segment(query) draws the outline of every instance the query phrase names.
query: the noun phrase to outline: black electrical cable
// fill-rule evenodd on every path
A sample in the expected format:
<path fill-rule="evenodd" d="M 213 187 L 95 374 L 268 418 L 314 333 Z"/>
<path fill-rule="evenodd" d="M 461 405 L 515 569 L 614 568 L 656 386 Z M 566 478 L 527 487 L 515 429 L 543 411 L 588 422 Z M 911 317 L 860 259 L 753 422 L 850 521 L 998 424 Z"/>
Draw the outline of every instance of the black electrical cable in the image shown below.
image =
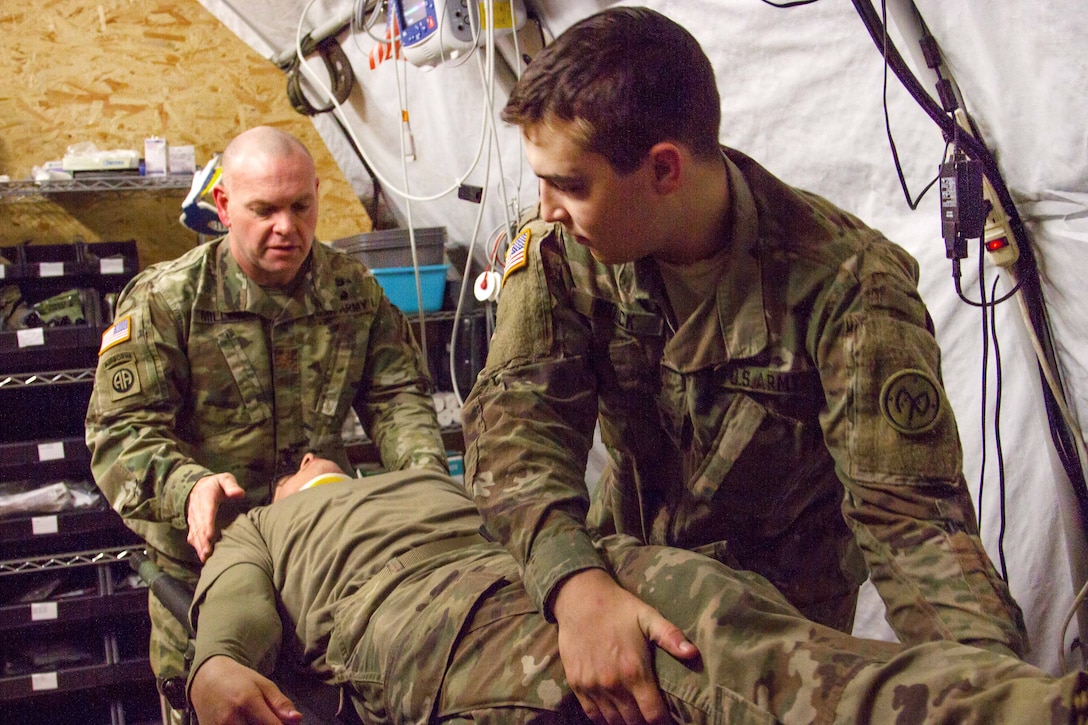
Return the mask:
<path fill-rule="evenodd" d="M 992 155 L 976 136 L 965 134 L 958 139 L 967 155 L 981 162 L 999 203 L 1006 212 L 1010 228 L 1019 243 L 1020 255 L 1012 271 L 1021 291 L 1028 318 L 1050 367 L 1057 373 L 1058 368 L 1037 265 L 1024 225 Z M 884 43 L 885 27 L 869 0 L 851 0 L 872 39 L 899 80 L 919 105 L 941 129 L 946 141 L 955 138 L 958 125 L 929 95 L 914 76 L 893 43 Z M 1088 529 L 1088 488 L 1075 445 L 1054 393 L 1048 385 L 1042 384 L 1042 391 L 1053 443 L 1067 475 L 1073 485 L 1082 526 Z"/>
<path fill-rule="evenodd" d="M 988 307 L 982 306 L 981 311 L 982 360 L 981 367 L 981 400 L 980 423 L 981 457 L 978 486 L 977 504 L 980 533 L 983 516 L 983 496 L 985 485 L 985 474 L 988 460 L 987 437 L 987 404 L 989 361 L 989 340 Z M 981 271 L 979 278 L 980 288 L 983 294 L 985 287 Z"/>
<path fill-rule="evenodd" d="M 924 196 L 940 177 L 939 171 L 922 190 L 916 198 L 912 198 L 901 164 L 891 128 L 887 98 L 888 80 L 888 70 L 889 64 L 885 61 L 883 68 L 882 89 L 882 106 L 886 133 L 898 179 L 907 204 L 912 211 L 916 210 Z M 887 55 L 888 40 L 885 26 L 884 41 L 882 53 L 886 60 Z M 946 142 L 945 155 L 947 155 L 948 144 Z"/>
<path fill-rule="evenodd" d="M 995 444 L 995 450 L 997 455 L 999 495 L 999 531 L 997 548 L 1002 579 L 1008 582 L 1007 566 L 1004 549 L 1004 542 L 1007 524 L 1007 497 L 1004 459 L 1000 425 L 1003 381 L 1001 359 L 996 323 L 996 316 L 993 312 L 993 304 L 991 304 L 990 323 L 990 331 L 994 352 L 995 374 L 995 409 L 993 421 Z M 996 287 L 998 280 L 995 278 L 990 296 L 991 300 L 996 294 Z"/>
<path fill-rule="evenodd" d="M 766 4 L 776 8 L 784 9 L 811 4 L 818 1 L 816 0 L 793 0 L 781 3 L 772 2 L 771 0 L 761 0 Z"/>
<path fill-rule="evenodd" d="M 999 527 L 997 548 L 1000 567 L 1000 575 L 1007 583 L 1008 574 L 1004 548 L 1004 537 L 1007 525 L 1005 472 L 1003 451 L 1000 433 L 1000 417 L 1002 393 L 1002 370 L 996 323 L 996 306 L 1000 301 L 995 300 L 997 279 L 994 280 L 992 291 L 987 294 L 984 273 L 984 256 L 980 247 L 978 267 L 980 299 L 990 301 L 979 305 L 981 312 L 982 358 L 981 413 L 981 444 L 982 450 L 978 489 L 978 515 L 981 530 L 983 496 L 987 463 L 987 395 L 989 375 L 989 353 L 992 339 L 994 354 L 995 380 L 995 412 L 993 421 L 998 470 L 999 492 L 999 510 L 998 515 Z"/>

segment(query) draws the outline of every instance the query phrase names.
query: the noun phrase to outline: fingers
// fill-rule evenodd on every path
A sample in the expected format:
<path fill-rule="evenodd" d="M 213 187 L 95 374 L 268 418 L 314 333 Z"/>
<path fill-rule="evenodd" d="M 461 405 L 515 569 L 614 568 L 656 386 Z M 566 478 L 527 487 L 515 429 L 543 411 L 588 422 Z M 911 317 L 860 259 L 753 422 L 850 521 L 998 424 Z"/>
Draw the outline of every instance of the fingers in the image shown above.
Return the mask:
<path fill-rule="evenodd" d="M 661 637 L 683 640 L 683 635 L 651 607 L 620 587 L 607 573 L 600 570 L 588 570 L 572 576 L 563 584 L 556 597 L 554 607 L 559 630 L 559 650 L 569 685 L 589 719 L 601 725 L 638 725 L 668 722 L 668 713 L 663 697 L 658 688 L 652 660 L 651 631 L 660 631 Z"/>
<path fill-rule="evenodd" d="M 205 562 L 212 552 L 218 533 L 216 526 L 216 517 L 220 503 L 225 500 L 241 498 L 245 492 L 238 484 L 232 473 L 219 473 L 203 477 L 197 481 L 189 495 L 187 509 L 187 522 L 188 526 L 187 541 L 195 550 L 201 562 Z"/>
<path fill-rule="evenodd" d="M 677 659 L 690 659 L 698 656 L 699 652 L 697 648 L 685 635 L 682 631 L 652 608 L 648 608 L 644 614 L 643 630 L 649 640 Z"/>
<path fill-rule="evenodd" d="M 302 714 L 297 711 L 292 701 L 270 681 L 260 683 L 264 699 L 268 706 L 283 724 L 292 724 L 302 722 Z"/>
<path fill-rule="evenodd" d="M 613 685 L 576 693 L 577 698 L 588 718 L 599 725 L 662 725 L 671 721 L 655 681 L 638 685 L 628 682 L 625 686 Z"/>
<path fill-rule="evenodd" d="M 234 725 L 238 723 L 265 725 L 295 724 L 301 722 L 301 716 L 290 701 L 274 683 L 253 670 L 225 656 L 220 655 L 209 658 L 196 670 L 190 690 L 191 699 L 199 722 L 203 725 Z"/>

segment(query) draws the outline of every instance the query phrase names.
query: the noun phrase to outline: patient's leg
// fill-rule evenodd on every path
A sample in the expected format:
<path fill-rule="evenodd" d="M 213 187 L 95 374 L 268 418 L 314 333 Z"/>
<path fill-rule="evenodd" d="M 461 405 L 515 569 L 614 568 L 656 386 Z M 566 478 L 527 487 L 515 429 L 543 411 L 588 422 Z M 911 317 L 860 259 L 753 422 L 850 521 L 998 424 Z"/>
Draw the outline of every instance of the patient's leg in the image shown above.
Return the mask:
<path fill-rule="evenodd" d="M 1024 724 L 1081 722 L 1073 711 L 1074 695 L 1088 689 L 1088 678 L 1082 672 L 1057 680 L 1014 658 L 951 642 L 936 642 L 909 648 L 896 644 L 860 639 L 806 620 L 767 582 L 757 575 L 734 571 L 697 555 L 672 549 L 631 545 L 630 539 L 608 539 L 604 545 L 621 583 L 660 611 L 687 634 L 702 652 L 701 662 L 693 668 L 657 650 L 657 676 L 679 721 L 700 721 L 714 713 L 747 716 L 758 723 L 757 710 L 782 723 L 1010 723 Z"/>

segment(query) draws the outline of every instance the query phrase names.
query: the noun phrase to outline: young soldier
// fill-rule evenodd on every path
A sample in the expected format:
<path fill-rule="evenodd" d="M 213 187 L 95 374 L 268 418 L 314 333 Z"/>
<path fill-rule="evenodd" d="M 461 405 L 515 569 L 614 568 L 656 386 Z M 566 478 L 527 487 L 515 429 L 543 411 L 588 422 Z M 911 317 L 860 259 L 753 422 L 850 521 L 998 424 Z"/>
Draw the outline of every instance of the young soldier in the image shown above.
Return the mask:
<path fill-rule="evenodd" d="M 887 607 L 888 620 L 904 644 L 948 639 L 1021 656 L 1025 643 L 1022 614 L 982 548 L 962 465 L 957 427 L 940 379 L 940 355 L 929 316 L 916 290 L 917 264 L 905 251 L 819 196 L 787 186 L 743 154 L 719 146 L 720 101 L 711 64 L 690 32 L 646 8 L 614 7 L 575 24 L 535 57 L 511 93 L 502 117 L 521 128 L 529 162 L 540 181 L 539 217 L 523 226 L 509 253 L 489 358 L 464 408 L 466 477 L 489 531 L 512 551 L 534 603 L 558 627 L 559 647 L 571 686 L 596 723 L 659 721 L 664 711 L 645 638 L 648 605 L 618 584 L 588 532 L 626 532 L 646 542 L 706 552 L 733 566 L 763 575 L 811 620 L 850 632 L 859 585 L 870 575 Z M 583 475 L 597 421 L 609 462 L 590 503 Z"/>

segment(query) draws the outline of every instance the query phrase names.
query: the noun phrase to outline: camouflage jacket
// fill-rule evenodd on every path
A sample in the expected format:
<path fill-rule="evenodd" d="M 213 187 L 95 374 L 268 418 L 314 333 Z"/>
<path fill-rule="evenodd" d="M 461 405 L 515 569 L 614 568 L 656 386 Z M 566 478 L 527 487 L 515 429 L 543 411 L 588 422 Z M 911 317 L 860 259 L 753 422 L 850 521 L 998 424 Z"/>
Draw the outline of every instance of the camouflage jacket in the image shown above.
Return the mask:
<path fill-rule="evenodd" d="M 198 247 L 175 260 L 151 266 L 131 281 L 119 298 L 114 326 L 104 333 L 85 432 L 95 481 L 115 510 L 153 549 L 195 566 L 195 553 L 185 540 L 187 496 L 198 479 L 213 472 L 232 472 L 247 493 L 242 509 L 265 501 L 275 478 L 296 470 L 302 455 L 312 449 L 349 467 L 340 434 L 349 408 L 353 406 L 388 470 L 422 466 L 445 472 L 445 456 L 427 377 L 408 322 L 388 301 L 374 277 L 357 259 L 315 242 L 307 275 L 292 298 L 277 298 L 249 280 L 237 266 L 225 238 Z"/>
<path fill-rule="evenodd" d="M 466 476 L 487 526 L 523 566 L 527 588 L 544 611 L 557 583 L 574 571 L 603 565 L 586 529 L 631 534 L 646 542 L 702 551 L 734 566 L 763 574 L 809 617 L 844 630 L 851 626 L 857 589 L 869 574 L 888 607 L 888 620 L 904 643 L 946 638 L 1024 651 L 1023 617 L 981 545 L 966 483 L 956 423 L 940 380 L 940 355 L 928 314 L 916 290 L 917 264 L 906 252 L 860 221 L 815 195 L 788 187 L 747 157 L 729 149 L 727 159 L 732 208 L 731 259 L 710 298 L 678 326 L 653 259 L 612 266 L 599 264 L 558 226 L 534 220 L 523 229 L 527 261 L 506 276 L 489 357 L 465 406 Z M 609 462 L 590 503 L 583 474 L 597 418 Z"/>

